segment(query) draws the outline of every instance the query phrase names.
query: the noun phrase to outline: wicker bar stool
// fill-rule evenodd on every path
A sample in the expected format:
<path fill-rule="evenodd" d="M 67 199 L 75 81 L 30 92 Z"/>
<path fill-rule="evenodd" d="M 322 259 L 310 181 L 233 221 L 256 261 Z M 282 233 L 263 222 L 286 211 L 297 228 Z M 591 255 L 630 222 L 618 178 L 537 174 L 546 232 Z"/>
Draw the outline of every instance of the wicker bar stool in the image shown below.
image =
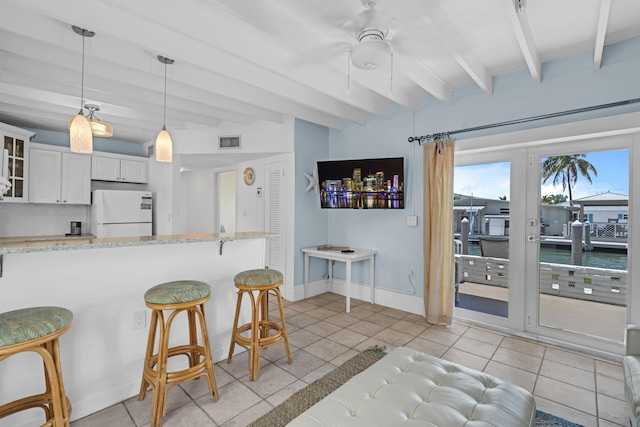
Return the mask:
<path fill-rule="evenodd" d="M 152 309 L 152 314 L 139 399 L 144 399 L 149 385 L 153 391 L 153 398 L 151 410 L 151 427 L 159 426 L 166 410 L 166 397 L 169 391 L 174 385 L 196 379 L 202 376 L 206 377 L 213 401 L 217 402 L 218 398 L 204 312 L 204 303 L 210 299 L 211 289 L 208 284 L 200 281 L 181 280 L 160 284 L 148 289 L 144 295 L 146 306 Z M 189 344 L 169 348 L 169 341 L 171 326 L 177 315 L 186 311 L 189 328 Z M 167 372 L 167 364 L 169 357 L 184 355 L 189 358 L 189 367 L 179 371 Z M 198 344 L 198 336 L 196 328 L 196 319 L 199 321 L 202 345 Z M 159 327 L 157 353 L 154 354 L 156 334 Z M 165 310 L 172 311 L 165 320 Z"/>
<path fill-rule="evenodd" d="M 69 426 L 71 406 L 64 390 L 60 358 L 59 337 L 71 328 L 73 315 L 70 310 L 58 307 L 33 307 L 8 312 L 0 314 L 0 361 L 19 353 L 32 352 L 39 354 L 42 358 L 44 363 L 45 389 L 43 393 L 19 399 L 0 406 L 0 419 L 15 413 L 32 408 L 43 408 L 46 419 L 44 426 L 58 427 Z"/>
<path fill-rule="evenodd" d="M 291 358 L 281 295 L 278 287 L 283 283 L 283 276 L 280 271 L 269 269 L 257 269 L 240 272 L 234 278 L 235 286 L 239 290 L 228 360 L 230 364 L 236 343 L 249 351 L 249 369 L 251 382 L 256 380 L 260 365 L 260 353 L 262 349 L 281 342 L 284 343 L 288 363 L 291 364 Z M 252 310 L 252 322 L 239 326 L 238 324 L 243 294 L 247 294 L 251 302 Z M 271 290 L 276 295 L 280 317 L 280 323 L 270 321 L 268 315 L 268 294 Z M 245 332 L 250 332 L 247 337 Z M 256 298 L 254 291 L 258 293 Z"/>

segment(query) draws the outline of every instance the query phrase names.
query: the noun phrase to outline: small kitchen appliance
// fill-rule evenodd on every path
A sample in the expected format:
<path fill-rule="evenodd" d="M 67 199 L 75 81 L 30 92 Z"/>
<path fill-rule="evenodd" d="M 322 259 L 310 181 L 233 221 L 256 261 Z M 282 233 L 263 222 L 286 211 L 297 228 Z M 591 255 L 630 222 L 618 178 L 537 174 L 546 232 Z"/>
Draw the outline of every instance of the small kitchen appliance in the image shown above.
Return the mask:
<path fill-rule="evenodd" d="M 79 221 L 71 221 L 70 226 L 70 235 L 73 236 L 80 236 L 82 233 L 82 223 Z"/>

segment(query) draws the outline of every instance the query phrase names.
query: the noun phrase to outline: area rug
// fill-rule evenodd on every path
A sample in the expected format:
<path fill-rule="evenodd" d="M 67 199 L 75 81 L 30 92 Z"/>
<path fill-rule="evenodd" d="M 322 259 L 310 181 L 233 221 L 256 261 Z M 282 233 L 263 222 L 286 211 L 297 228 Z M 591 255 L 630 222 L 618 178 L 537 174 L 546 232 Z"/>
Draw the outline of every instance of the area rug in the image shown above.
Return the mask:
<path fill-rule="evenodd" d="M 294 393 L 290 398 L 250 424 L 249 427 L 276 427 L 285 426 L 296 417 L 339 387 L 355 375 L 361 372 L 382 358 L 385 354 L 384 349 L 376 346 L 355 356 L 340 366 L 304 388 Z M 583 427 L 579 425 L 538 410 L 536 416 L 534 427 Z"/>

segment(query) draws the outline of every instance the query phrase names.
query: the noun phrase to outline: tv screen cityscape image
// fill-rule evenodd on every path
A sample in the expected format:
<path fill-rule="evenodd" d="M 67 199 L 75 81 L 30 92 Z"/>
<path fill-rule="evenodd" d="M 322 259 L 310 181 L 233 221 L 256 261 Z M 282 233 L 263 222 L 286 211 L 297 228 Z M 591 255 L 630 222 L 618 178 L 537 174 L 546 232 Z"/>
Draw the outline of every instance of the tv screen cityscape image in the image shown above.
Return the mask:
<path fill-rule="evenodd" d="M 391 158 L 364 159 L 329 161 L 317 161 L 320 192 L 321 208 L 379 209 L 404 209 L 404 157 Z"/>

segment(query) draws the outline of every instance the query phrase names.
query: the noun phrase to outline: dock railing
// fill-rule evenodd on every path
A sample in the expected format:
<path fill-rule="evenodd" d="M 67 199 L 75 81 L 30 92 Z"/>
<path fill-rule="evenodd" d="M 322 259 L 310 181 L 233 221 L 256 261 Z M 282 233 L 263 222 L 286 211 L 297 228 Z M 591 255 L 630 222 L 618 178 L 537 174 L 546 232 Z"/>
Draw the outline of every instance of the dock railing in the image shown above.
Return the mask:
<path fill-rule="evenodd" d="M 628 286 L 627 281 L 627 271 L 610 269 L 550 263 L 540 263 L 540 292 L 544 294 L 623 306 L 627 305 Z M 509 263 L 508 259 L 466 255 L 455 255 L 459 263 L 459 276 L 461 281 L 508 288 Z"/>

